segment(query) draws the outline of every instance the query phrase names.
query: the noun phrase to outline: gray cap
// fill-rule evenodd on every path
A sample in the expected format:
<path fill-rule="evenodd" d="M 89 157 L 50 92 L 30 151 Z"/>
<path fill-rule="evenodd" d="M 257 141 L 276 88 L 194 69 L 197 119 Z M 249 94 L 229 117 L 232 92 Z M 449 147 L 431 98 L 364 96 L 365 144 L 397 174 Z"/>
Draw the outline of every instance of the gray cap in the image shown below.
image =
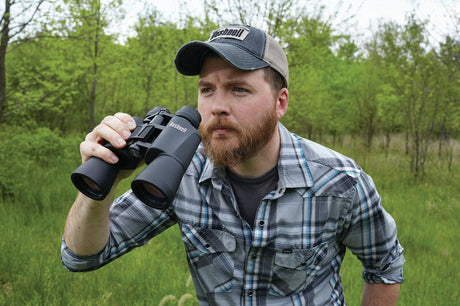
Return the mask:
<path fill-rule="evenodd" d="M 245 25 L 232 24 L 222 28 L 218 29 L 212 32 L 208 41 L 192 41 L 183 45 L 178 51 L 175 58 L 176 69 L 181 73 L 185 75 L 199 75 L 205 56 L 211 49 L 232 65 L 241 70 L 256 70 L 270 66 L 282 75 L 288 85 L 289 73 L 288 64 L 286 55 L 277 41 L 265 32 L 254 27 Z"/>

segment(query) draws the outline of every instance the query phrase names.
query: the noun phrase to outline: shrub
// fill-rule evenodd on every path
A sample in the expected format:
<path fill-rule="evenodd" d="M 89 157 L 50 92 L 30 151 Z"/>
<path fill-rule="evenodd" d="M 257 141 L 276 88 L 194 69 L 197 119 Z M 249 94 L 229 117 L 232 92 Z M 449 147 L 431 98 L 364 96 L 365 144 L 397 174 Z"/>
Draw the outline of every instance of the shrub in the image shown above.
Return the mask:
<path fill-rule="evenodd" d="M 69 160 L 74 160 L 79 155 L 72 144 L 67 144 L 71 138 L 67 139 L 60 136 L 58 132 L 53 131 L 48 128 L 39 128 L 32 131 L 19 127 L 12 127 L 0 131 L 0 139 L 2 139 L 2 144 L 0 147 L 0 196 L 4 198 L 19 195 L 26 190 L 30 184 L 39 184 L 40 181 L 31 182 L 32 178 L 40 180 L 40 172 L 45 168 L 57 168 L 64 164 L 69 164 Z"/>

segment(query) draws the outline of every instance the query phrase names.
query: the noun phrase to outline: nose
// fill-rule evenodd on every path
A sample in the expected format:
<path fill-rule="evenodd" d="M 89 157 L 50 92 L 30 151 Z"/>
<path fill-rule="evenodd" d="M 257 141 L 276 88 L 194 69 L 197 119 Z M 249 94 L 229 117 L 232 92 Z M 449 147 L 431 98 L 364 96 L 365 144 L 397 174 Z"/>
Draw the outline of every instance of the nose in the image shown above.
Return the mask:
<path fill-rule="evenodd" d="M 212 105 L 211 111 L 214 116 L 228 116 L 230 113 L 230 106 L 229 106 L 227 98 L 225 97 L 225 93 L 222 91 L 216 91 Z"/>

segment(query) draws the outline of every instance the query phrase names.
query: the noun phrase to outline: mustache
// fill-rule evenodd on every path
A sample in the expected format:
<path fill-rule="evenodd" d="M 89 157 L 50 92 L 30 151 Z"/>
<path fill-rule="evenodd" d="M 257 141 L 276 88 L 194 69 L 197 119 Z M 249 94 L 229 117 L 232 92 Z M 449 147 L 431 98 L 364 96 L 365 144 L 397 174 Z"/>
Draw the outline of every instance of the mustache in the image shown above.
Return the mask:
<path fill-rule="evenodd" d="M 235 130 L 239 131 L 240 127 L 237 125 L 230 122 L 226 119 L 222 118 L 214 118 L 208 122 L 204 124 L 200 125 L 199 130 L 203 132 L 211 133 L 213 130 L 218 129 L 224 129 Z"/>

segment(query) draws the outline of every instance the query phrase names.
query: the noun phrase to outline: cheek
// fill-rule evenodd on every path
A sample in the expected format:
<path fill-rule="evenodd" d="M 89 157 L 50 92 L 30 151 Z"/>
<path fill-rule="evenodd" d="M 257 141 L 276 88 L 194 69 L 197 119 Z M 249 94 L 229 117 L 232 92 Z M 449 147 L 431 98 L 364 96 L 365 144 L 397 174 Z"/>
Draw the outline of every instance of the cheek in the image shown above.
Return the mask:
<path fill-rule="evenodd" d="M 209 113 L 207 109 L 203 104 L 203 103 L 198 102 L 197 109 L 201 116 L 202 120 L 202 122 L 208 119 L 206 118 L 209 117 Z"/>
<path fill-rule="evenodd" d="M 198 100 L 197 106 L 197 110 L 198 110 L 200 114 L 202 114 L 204 109 L 202 101 L 201 103 L 199 98 Z"/>

